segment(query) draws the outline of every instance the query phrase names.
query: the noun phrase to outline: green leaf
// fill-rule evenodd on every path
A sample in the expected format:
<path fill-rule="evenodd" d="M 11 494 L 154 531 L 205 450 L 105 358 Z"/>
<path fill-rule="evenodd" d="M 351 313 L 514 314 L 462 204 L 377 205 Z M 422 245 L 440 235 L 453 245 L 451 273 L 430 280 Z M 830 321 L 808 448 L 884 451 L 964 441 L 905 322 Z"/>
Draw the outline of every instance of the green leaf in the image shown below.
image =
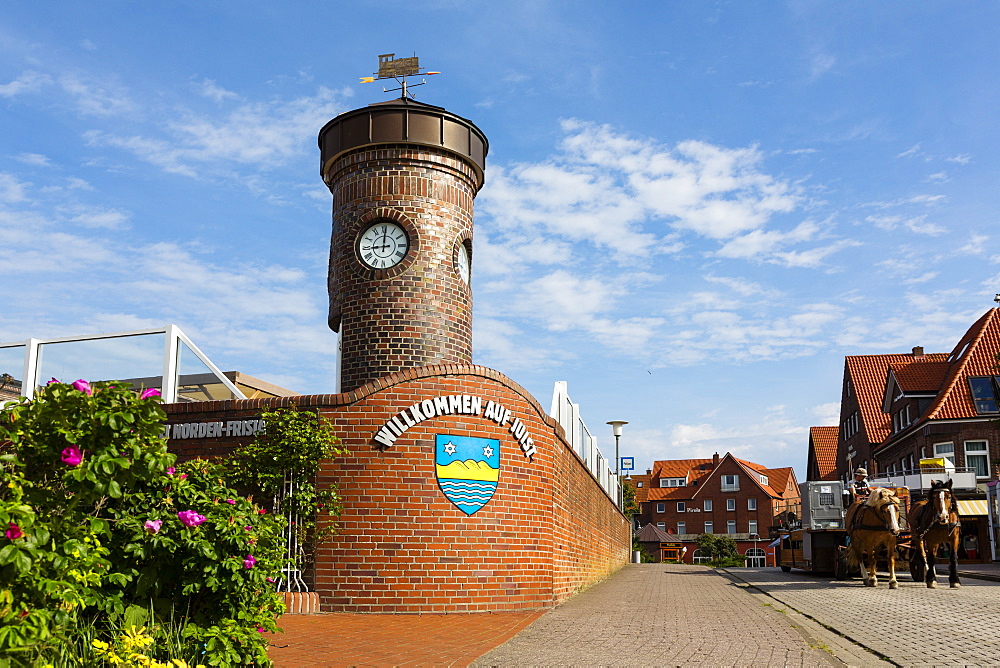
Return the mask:
<path fill-rule="evenodd" d="M 31 571 L 32 560 L 26 552 L 18 550 L 13 561 L 14 568 L 21 574 L 25 574 Z"/>

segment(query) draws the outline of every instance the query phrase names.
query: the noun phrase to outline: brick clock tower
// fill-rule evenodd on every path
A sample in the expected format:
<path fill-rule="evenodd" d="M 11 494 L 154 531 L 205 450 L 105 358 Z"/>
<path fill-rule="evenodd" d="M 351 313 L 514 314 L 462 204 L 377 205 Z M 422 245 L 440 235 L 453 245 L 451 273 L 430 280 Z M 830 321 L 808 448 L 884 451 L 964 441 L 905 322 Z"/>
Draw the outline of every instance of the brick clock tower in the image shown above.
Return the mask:
<path fill-rule="evenodd" d="M 440 108 L 405 97 L 342 113 L 324 126 L 319 134 L 322 177 L 333 195 L 333 223 L 328 274 L 329 327 L 340 334 L 339 392 L 350 391 L 380 377 L 409 368 L 446 363 L 471 364 L 472 297 L 470 288 L 474 198 L 483 184 L 488 141 L 482 131 L 470 121 Z"/>

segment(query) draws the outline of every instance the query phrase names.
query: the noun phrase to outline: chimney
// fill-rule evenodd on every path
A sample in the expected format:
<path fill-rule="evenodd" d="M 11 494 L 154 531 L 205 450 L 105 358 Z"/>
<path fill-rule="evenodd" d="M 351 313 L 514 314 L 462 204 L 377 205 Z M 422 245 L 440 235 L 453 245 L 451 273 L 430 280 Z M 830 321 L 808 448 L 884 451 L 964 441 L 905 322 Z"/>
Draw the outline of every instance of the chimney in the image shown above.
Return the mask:
<path fill-rule="evenodd" d="M 912 348 L 912 356 L 916 359 L 922 359 L 925 357 L 924 350 L 923 346 L 916 346 Z"/>
<path fill-rule="evenodd" d="M 651 468 L 647 468 L 647 475 L 651 475 L 652 474 L 652 470 Z"/>
<path fill-rule="evenodd" d="M 720 461 L 720 457 L 718 452 L 715 452 L 713 456 L 713 469 L 717 467 L 718 466 Z"/>

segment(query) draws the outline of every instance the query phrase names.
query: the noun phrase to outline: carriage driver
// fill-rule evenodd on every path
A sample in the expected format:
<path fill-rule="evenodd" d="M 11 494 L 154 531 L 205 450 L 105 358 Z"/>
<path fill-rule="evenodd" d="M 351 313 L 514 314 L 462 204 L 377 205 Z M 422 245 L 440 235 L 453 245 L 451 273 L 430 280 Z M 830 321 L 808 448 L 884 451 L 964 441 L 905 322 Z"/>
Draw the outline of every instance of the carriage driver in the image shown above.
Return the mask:
<path fill-rule="evenodd" d="M 862 501 L 866 500 L 870 494 L 871 490 L 867 480 L 867 469 L 859 467 L 855 472 L 855 478 L 852 485 L 852 489 L 854 494 L 855 500 Z"/>

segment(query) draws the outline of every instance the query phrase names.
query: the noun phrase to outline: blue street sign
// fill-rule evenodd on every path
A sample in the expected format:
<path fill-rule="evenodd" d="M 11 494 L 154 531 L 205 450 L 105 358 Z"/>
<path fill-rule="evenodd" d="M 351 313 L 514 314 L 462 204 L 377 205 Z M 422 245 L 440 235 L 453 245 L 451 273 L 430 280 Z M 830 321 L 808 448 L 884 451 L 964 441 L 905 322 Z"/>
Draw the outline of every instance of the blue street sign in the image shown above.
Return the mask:
<path fill-rule="evenodd" d="M 621 464 L 620 469 L 624 471 L 629 471 L 634 470 L 634 457 L 622 457 L 620 460 Z"/>

